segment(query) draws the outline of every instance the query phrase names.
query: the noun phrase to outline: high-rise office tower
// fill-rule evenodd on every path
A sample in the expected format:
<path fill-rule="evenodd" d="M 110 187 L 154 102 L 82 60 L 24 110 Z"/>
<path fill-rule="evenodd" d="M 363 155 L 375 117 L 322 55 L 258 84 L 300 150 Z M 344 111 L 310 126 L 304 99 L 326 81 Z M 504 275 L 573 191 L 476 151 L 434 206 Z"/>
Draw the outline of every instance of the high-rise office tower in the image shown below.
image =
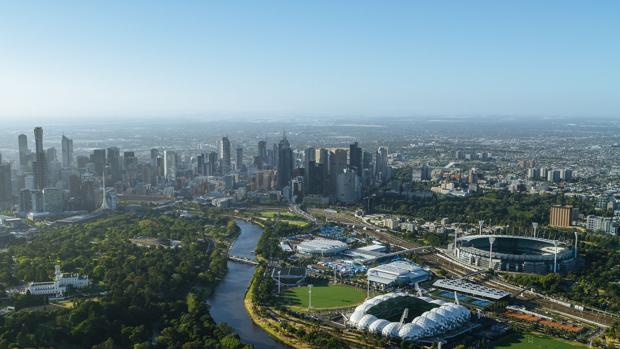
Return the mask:
<path fill-rule="evenodd" d="M 328 195 L 330 190 L 329 181 L 329 150 L 324 148 L 320 148 L 322 149 L 317 150 L 316 154 L 317 158 L 316 157 L 316 162 L 321 165 L 323 182 L 322 185 L 323 191 L 323 195 Z"/>
<path fill-rule="evenodd" d="M 267 145 L 266 141 L 262 140 L 258 142 L 258 152 L 257 156 L 261 158 L 263 161 L 264 164 L 267 160 Z"/>
<path fill-rule="evenodd" d="M 243 148 L 241 147 L 237 147 L 236 150 L 236 170 L 240 172 L 243 164 Z"/>
<path fill-rule="evenodd" d="M 284 133 L 283 138 L 278 145 L 277 157 L 278 161 L 277 168 L 277 189 L 281 190 L 288 185 L 292 177 L 293 163 L 293 153 L 285 134 Z"/>
<path fill-rule="evenodd" d="M 231 146 L 228 137 L 223 137 L 220 143 L 220 155 L 222 175 L 224 175 L 229 174 L 231 167 Z"/>
<path fill-rule="evenodd" d="M 153 167 L 156 167 L 157 161 L 157 159 L 159 155 L 159 150 L 155 148 L 154 148 L 150 150 L 150 162 Z"/>
<path fill-rule="evenodd" d="M 57 161 L 57 153 L 56 148 L 52 147 L 46 150 L 46 160 L 48 163 L 48 164 L 52 162 Z"/>
<path fill-rule="evenodd" d="M 21 170 L 25 172 L 26 171 L 28 170 L 28 160 L 30 151 L 28 147 L 27 135 L 23 134 L 18 135 L 19 158 L 19 162 Z"/>
<path fill-rule="evenodd" d="M 95 169 L 95 172 L 97 176 L 102 176 L 103 174 L 104 168 L 107 162 L 106 159 L 106 150 L 104 149 L 95 149 L 91 155 L 91 161 L 94 165 Z"/>
<path fill-rule="evenodd" d="M 347 158 L 348 154 L 346 149 L 336 149 L 329 155 L 329 168 L 330 190 L 332 193 L 336 193 L 337 176 L 342 173 L 347 166 Z"/>
<path fill-rule="evenodd" d="M 105 173 L 111 177 L 111 183 L 113 184 L 117 182 L 122 180 L 122 174 L 120 154 L 120 149 L 117 147 L 109 147 L 107 150 L 107 163 L 109 168 Z"/>
<path fill-rule="evenodd" d="M 2 163 L 0 159 L 0 209 L 9 209 L 12 205 L 12 191 L 11 172 L 11 168 L 10 163 Z"/>
<path fill-rule="evenodd" d="M 279 161 L 278 156 L 278 144 L 273 144 L 272 150 L 271 154 L 272 153 L 271 161 L 270 161 L 272 168 L 277 168 L 278 162 Z"/>
<path fill-rule="evenodd" d="M 362 165 L 362 149 L 358 146 L 358 142 L 354 142 L 356 143 L 350 144 L 349 155 L 349 166 L 350 168 L 355 170 L 357 175 L 361 175 Z"/>
<path fill-rule="evenodd" d="M 197 164 L 196 169 L 196 173 L 199 175 L 205 175 L 206 166 L 205 155 L 206 154 L 199 154 L 196 158 Z"/>
<path fill-rule="evenodd" d="M 206 171 L 205 175 L 209 176 L 213 176 L 217 175 L 218 169 L 218 154 L 215 152 L 209 152 L 208 155 L 207 171 Z"/>
<path fill-rule="evenodd" d="M 166 150 L 164 152 L 164 176 L 166 180 L 174 180 L 176 177 L 176 171 L 177 167 L 176 160 L 176 154 L 174 151 Z"/>
<path fill-rule="evenodd" d="M 61 143 L 62 147 L 62 167 L 65 168 L 69 168 L 72 166 L 73 160 L 73 140 L 63 135 Z"/>
<path fill-rule="evenodd" d="M 388 178 L 388 148 L 382 146 L 377 149 L 375 157 L 375 167 L 374 174 L 376 181 L 380 183 L 384 183 Z"/>
<path fill-rule="evenodd" d="M 316 158 L 316 149 L 312 147 L 304 149 L 304 192 L 309 195 L 310 191 L 310 185 L 311 187 L 310 179 L 310 175 L 311 167 L 314 167 Z"/>
<path fill-rule="evenodd" d="M 35 189 L 40 190 L 44 189 L 47 183 L 47 163 L 45 157 L 45 152 L 43 148 L 43 130 L 41 127 L 37 127 L 34 129 L 35 143 L 35 161 L 33 164 L 33 168 L 35 185 Z"/>

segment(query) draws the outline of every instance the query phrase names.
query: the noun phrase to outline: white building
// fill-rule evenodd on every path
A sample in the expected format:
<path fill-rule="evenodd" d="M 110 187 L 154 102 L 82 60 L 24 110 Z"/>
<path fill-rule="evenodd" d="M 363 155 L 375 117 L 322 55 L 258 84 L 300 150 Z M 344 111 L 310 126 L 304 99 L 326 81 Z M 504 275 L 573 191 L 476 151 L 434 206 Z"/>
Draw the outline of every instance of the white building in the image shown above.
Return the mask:
<path fill-rule="evenodd" d="M 296 248 L 298 252 L 304 254 L 327 255 L 331 255 L 343 252 L 349 247 L 346 243 L 336 240 L 332 240 L 328 239 L 318 238 L 318 239 L 309 240 L 305 240 L 300 243 Z"/>
<path fill-rule="evenodd" d="M 23 291 L 24 294 L 39 295 L 46 295 L 62 297 L 66 291 L 67 285 L 76 288 L 82 288 L 86 287 L 91 283 L 87 276 L 83 276 L 73 273 L 62 273 L 60 265 L 55 265 L 55 276 L 54 281 L 46 282 L 30 282 L 27 287 Z"/>
<path fill-rule="evenodd" d="M 430 273 L 414 263 L 402 261 L 397 261 L 385 264 L 369 269 L 367 273 L 367 278 L 370 283 L 383 289 L 399 285 L 416 283 L 428 280 L 430 277 Z"/>
<path fill-rule="evenodd" d="M 587 229 L 592 231 L 599 232 L 603 232 L 611 234 L 616 234 L 617 230 L 617 224 L 613 220 L 613 218 L 604 217 L 589 215 L 587 218 Z"/>

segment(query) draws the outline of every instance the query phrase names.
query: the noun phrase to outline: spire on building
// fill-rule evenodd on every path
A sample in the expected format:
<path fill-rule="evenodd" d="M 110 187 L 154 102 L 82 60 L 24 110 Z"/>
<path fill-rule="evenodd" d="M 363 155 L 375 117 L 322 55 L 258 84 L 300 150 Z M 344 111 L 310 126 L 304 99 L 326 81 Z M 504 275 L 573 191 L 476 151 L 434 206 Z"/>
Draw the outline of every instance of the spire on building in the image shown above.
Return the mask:
<path fill-rule="evenodd" d="M 107 199 L 106 191 L 105 176 L 105 165 L 103 169 L 102 180 L 102 203 L 100 207 L 101 212 L 102 211 L 111 210 L 111 209 L 108 204 Z"/>

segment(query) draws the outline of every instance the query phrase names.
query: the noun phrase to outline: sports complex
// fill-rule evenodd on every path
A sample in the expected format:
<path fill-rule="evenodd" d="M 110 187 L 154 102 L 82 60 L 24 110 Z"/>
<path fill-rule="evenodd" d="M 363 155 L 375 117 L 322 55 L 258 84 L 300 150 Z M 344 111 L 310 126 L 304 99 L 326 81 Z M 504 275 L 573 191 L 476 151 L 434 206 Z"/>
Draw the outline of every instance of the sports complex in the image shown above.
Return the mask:
<path fill-rule="evenodd" d="M 470 235 L 457 238 L 455 242 L 454 255 L 462 263 L 485 269 L 489 268 L 504 271 L 544 274 L 552 272 L 567 272 L 573 269 L 575 264 L 576 248 L 559 241 L 533 237 L 502 235 Z"/>
<path fill-rule="evenodd" d="M 399 292 L 393 292 L 371 298 L 359 305 L 349 317 L 348 324 L 360 330 L 392 338 L 398 338 L 409 341 L 414 341 L 429 337 L 441 336 L 464 327 L 470 320 L 471 313 L 466 307 L 453 303 L 421 296 L 417 297 L 407 293 Z"/>

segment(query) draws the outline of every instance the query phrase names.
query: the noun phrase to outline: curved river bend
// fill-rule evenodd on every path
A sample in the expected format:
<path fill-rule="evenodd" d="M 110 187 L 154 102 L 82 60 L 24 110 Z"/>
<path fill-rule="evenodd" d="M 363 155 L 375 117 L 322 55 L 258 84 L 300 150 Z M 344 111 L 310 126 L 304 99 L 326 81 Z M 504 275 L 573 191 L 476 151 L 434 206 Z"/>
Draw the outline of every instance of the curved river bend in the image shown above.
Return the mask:
<path fill-rule="evenodd" d="M 213 295 L 208 300 L 211 315 L 216 322 L 226 322 L 238 333 L 243 343 L 251 344 L 257 349 L 269 349 L 273 348 L 284 349 L 288 347 L 276 341 L 272 338 L 259 327 L 254 324 L 245 309 L 243 302 L 244 297 L 255 270 L 255 266 L 228 261 L 228 270 L 226 275 L 216 288 Z M 240 220 L 236 221 L 241 233 L 228 252 L 232 255 L 254 259 L 253 253 L 262 234 L 263 230 L 259 226 Z"/>

